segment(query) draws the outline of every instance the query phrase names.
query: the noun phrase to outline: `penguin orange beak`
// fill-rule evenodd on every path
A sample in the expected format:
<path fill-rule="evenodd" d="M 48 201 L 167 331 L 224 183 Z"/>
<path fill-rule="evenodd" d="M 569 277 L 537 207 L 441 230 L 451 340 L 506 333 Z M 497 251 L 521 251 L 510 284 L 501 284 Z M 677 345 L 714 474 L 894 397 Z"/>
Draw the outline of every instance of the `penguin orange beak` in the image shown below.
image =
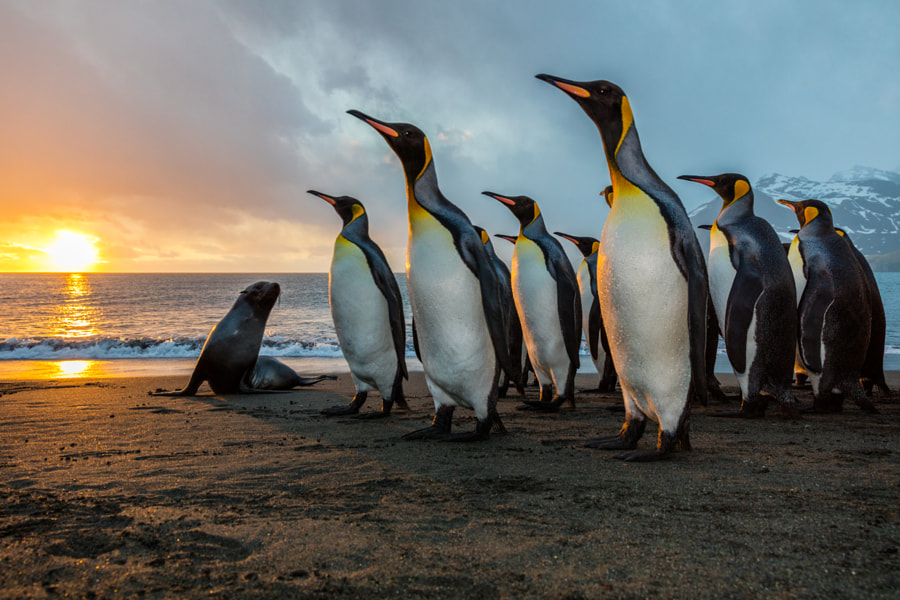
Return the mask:
<path fill-rule="evenodd" d="M 576 98 L 586 98 L 590 97 L 590 92 L 586 89 L 578 82 L 572 81 L 546 74 L 540 74 L 535 77 L 550 84 L 551 84 L 565 92 L 569 95 Z"/>
<path fill-rule="evenodd" d="M 360 119 L 368 124 L 386 137 L 395 138 L 400 137 L 397 131 L 384 122 L 364 114 L 360 111 L 354 109 L 352 110 L 348 110 L 347 113 Z"/>
<path fill-rule="evenodd" d="M 557 235 L 577 245 L 578 241 L 571 236 L 567 234 L 560 232 L 554 232 L 556 236 Z"/>
<path fill-rule="evenodd" d="M 318 197 L 324 200 L 333 206 L 335 206 L 336 202 L 334 198 L 323 193 L 313 190 L 307 190 L 307 193 Z"/>
<path fill-rule="evenodd" d="M 514 244 L 516 243 L 517 238 L 518 237 L 509 235 L 501 234 L 495 234 L 495 237 L 506 240 L 507 241 Z"/>
<path fill-rule="evenodd" d="M 714 188 L 717 183 L 708 177 L 687 175 L 682 175 L 677 177 L 679 179 L 699 183 L 705 185 L 709 187 Z"/>
<path fill-rule="evenodd" d="M 782 199 L 778 199 L 777 202 L 792 209 L 794 212 L 802 228 L 806 223 L 807 219 L 805 214 L 804 207 L 802 202 L 798 202 Z"/>
<path fill-rule="evenodd" d="M 495 199 L 507 206 L 516 206 L 516 202 L 509 198 L 489 191 L 485 191 L 481 193 Z"/>

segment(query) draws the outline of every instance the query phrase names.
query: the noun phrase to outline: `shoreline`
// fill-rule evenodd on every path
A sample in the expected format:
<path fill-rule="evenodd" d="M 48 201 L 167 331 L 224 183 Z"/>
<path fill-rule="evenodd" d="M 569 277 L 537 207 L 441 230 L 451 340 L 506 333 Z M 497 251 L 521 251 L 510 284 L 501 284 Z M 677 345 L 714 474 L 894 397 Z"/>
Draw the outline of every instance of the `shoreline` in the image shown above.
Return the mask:
<path fill-rule="evenodd" d="M 197 357 L 181 357 L 177 358 L 148 358 L 33 360 L 0 360 L 0 381 L 47 380 L 76 380 L 92 378 L 191 376 Z M 313 357 L 275 356 L 280 360 L 303 375 L 322 374 L 349 374 L 349 367 L 343 357 Z M 734 377 L 724 351 L 717 356 L 715 372 L 720 379 Z M 886 354 L 884 361 L 885 371 L 900 371 L 900 354 Z M 589 357 L 583 357 L 577 374 L 587 376 L 596 374 L 596 370 Z M 419 372 L 423 370 L 421 363 L 414 357 L 407 357 L 407 367 L 410 372 Z"/>
<path fill-rule="evenodd" d="M 6 597 L 93 596 L 216 598 L 476 598 L 797 597 L 894 598 L 900 585 L 900 398 L 876 399 L 881 414 L 871 416 L 847 402 L 842 413 L 782 421 L 771 406 L 765 419 L 749 421 L 714 418 L 712 413 L 737 405 L 694 408 L 691 424 L 692 449 L 662 463 L 630 464 L 580 446 L 587 438 L 615 433 L 623 421 L 620 394 L 578 393 L 575 408 L 547 415 L 516 410 L 516 398 L 500 400 L 499 412 L 509 432 L 481 443 L 402 442 L 400 435 L 429 424 L 434 409 L 421 372 L 413 372 L 405 389 L 410 408 L 384 420 L 322 417 L 320 409 L 349 402 L 354 392 L 350 375 L 283 394 L 216 396 L 207 391 L 195 398 L 148 397 L 152 388 L 176 389 L 185 383 L 185 375 L 0 382 L 0 489 L 5 500 L 0 509 L 0 586 Z M 469 431 L 475 426 L 472 411 L 459 409 L 453 431 Z M 650 425 L 639 447 L 655 444 L 655 426 Z M 379 394 L 370 394 L 364 413 L 380 408 Z M 596 383 L 594 375 L 578 375 L 579 390 Z M 900 391 L 900 372 L 890 371 L 888 383 Z M 799 400 L 809 403 L 809 391 L 798 390 Z"/>

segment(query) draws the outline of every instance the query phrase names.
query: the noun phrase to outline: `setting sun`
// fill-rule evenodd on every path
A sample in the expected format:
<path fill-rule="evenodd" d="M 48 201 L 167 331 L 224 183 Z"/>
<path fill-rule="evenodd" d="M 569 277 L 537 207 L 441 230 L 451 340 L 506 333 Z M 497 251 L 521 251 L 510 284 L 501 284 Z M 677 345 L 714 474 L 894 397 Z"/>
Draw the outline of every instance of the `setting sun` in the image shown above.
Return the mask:
<path fill-rule="evenodd" d="M 94 244 L 95 238 L 82 234 L 66 230 L 60 230 L 51 245 L 45 250 L 49 257 L 51 270 L 63 272 L 78 272 L 90 270 L 93 264 L 97 262 L 98 252 Z"/>

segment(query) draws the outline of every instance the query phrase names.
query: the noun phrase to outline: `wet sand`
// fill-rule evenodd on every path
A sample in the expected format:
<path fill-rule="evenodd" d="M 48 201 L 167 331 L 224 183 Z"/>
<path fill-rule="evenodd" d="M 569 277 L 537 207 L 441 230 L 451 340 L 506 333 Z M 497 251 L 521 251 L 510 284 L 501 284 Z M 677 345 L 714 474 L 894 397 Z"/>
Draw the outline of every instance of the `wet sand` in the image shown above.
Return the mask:
<path fill-rule="evenodd" d="M 401 442 L 400 435 L 429 423 L 433 406 L 420 373 L 414 373 L 406 391 L 412 409 L 382 421 L 321 417 L 319 409 L 348 402 L 354 392 L 349 376 L 285 394 L 184 398 L 147 397 L 148 390 L 181 387 L 186 377 L 0 382 L 0 540 L 0 597 L 285 598 L 897 598 L 900 591 L 900 399 L 876 399 L 881 414 L 870 416 L 848 403 L 841 415 L 806 415 L 794 423 L 771 416 L 757 422 L 711 418 L 722 406 L 695 407 L 691 430 L 694 449 L 664 463 L 628 464 L 607 453 L 579 447 L 589 437 L 615 433 L 623 420 L 619 394 L 580 393 L 577 408 L 550 415 L 516 411 L 516 399 L 501 401 L 500 412 L 510 433 L 482 443 Z M 457 410 L 455 431 L 475 428 L 471 411 Z M 649 427 L 640 447 L 655 445 L 656 433 Z M 380 407 L 380 396 L 372 394 L 364 412 Z M 581 388 L 595 383 L 596 376 L 579 375 Z M 888 383 L 900 390 L 900 376 L 893 371 Z M 809 404 L 810 391 L 801 390 L 798 397 Z"/>

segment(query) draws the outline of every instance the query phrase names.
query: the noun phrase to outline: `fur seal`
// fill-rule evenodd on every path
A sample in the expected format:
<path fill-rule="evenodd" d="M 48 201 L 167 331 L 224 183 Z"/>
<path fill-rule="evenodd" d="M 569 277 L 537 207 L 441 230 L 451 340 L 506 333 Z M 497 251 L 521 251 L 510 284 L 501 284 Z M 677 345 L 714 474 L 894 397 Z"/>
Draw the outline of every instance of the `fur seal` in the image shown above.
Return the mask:
<path fill-rule="evenodd" d="M 156 396 L 193 396 L 204 381 L 208 382 L 214 393 L 224 395 L 259 391 L 252 386 L 251 377 L 258 358 L 267 319 L 280 293 L 279 283 L 261 281 L 253 284 L 242 291 L 232 307 L 222 320 L 212 329 L 206 340 L 187 386 L 181 390 L 150 392 Z"/>

